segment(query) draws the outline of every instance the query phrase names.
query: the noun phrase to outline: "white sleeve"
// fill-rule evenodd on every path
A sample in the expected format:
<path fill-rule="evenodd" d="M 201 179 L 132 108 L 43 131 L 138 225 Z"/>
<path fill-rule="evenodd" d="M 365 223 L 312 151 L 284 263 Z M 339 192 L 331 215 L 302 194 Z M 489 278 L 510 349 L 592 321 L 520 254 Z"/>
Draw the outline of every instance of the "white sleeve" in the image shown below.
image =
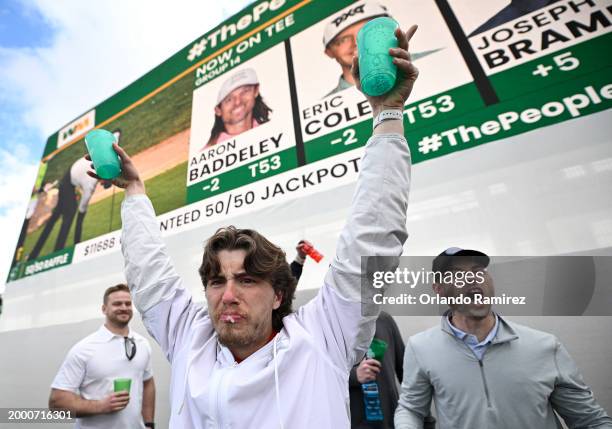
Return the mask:
<path fill-rule="evenodd" d="M 373 303 L 372 295 L 382 292 L 373 288 L 362 271 L 362 256 L 384 256 L 384 269 L 392 271 L 397 268 L 404 243 L 407 238 L 406 217 L 410 180 L 410 154 L 407 142 L 401 134 L 382 134 L 371 137 L 366 146 L 359 176 L 348 219 L 338 241 L 335 257 L 326 275 L 323 286 L 315 298 L 298 311 L 298 316 L 309 331 L 339 368 L 347 371 L 365 354 L 373 337 L 380 306 Z"/>
<path fill-rule="evenodd" d="M 143 381 L 147 381 L 153 377 L 152 360 L 152 350 L 148 341 L 145 338 L 144 342 L 148 355 L 147 361 L 145 369 L 143 376 Z"/>
<path fill-rule="evenodd" d="M 85 377 L 86 371 L 86 364 L 85 360 L 79 351 L 78 345 L 72 348 L 69 352 L 52 383 L 51 388 L 68 391 L 76 394 L 80 394 L 80 387 Z"/>
<path fill-rule="evenodd" d="M 152 204 L 146 195 L 132 195 L 125 198 L 121 206 L 122 225 L 122 236 L 121 243 L 125 268 L 125 275 L 135 305 L 142 316 L 144 325 L 153 338 L 158 342 L 169 361 L 173 360 L 175 350 L 178 349 L 195 323 L 209 321 L 207 313 L 200 305 L 193 303 L 191 294 L 185 288 L 173 265 L 161 236 Z"/>

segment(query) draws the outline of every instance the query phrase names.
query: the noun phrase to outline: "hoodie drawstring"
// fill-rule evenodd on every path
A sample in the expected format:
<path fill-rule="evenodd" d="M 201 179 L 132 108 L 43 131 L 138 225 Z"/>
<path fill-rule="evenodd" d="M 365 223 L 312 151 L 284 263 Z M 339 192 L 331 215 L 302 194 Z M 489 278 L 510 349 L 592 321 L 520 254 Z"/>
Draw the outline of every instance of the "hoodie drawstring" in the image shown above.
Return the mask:
<path fill-rule="evenodd" d="M 278 376 L 277 353 L 277 341 L 279 336 L 277 334 L 273 341 L 273 351 L 274 369 L 274 373 L 276 393 L 276 400 L 277 410 L 279 418 L 280 429 L 284 429 L 282 418 L 280 402 L 280 398 L 279 381 Z"/>

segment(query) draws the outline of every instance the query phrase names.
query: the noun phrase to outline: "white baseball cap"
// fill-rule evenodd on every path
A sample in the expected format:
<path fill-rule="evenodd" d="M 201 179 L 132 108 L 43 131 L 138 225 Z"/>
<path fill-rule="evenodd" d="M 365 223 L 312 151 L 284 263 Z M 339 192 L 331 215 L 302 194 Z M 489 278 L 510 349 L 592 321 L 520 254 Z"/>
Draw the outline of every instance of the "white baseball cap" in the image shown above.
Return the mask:
<path fill-rule="evenodd" d="M 323 42 L 325 47 L 342 31 L 354 23 L 367 19 L 383 16 L 390 16 L 386 8 L 386 7 L 377 2 L 369 1 L 365 1 L 344 9 L 331 16 L 329 21 L 324 31 Z"/>
<path fill-rule="evenodd" d="M 242 86 L 247 85 L 255 85 L 259 83 L 255 70 L 251 68 L 245 68 L 238 71 L 233 74 L 224 82 L 219 91 L 217 99 L 217 105 L 230 93 L 235 89 Z"/>

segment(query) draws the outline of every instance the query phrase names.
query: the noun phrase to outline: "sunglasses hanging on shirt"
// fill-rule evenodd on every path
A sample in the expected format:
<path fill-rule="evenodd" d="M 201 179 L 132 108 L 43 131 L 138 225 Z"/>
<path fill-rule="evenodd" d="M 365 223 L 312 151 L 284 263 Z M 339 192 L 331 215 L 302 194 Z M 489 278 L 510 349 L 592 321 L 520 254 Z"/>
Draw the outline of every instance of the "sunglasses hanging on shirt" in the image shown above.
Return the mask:
<path fill-rule="evenodd" d="M 135 356 L 137 351 L 136 344 L 133 338 L 125 337 L 124 338 L 124 344 L 126 357 L 131 361 Z"/>

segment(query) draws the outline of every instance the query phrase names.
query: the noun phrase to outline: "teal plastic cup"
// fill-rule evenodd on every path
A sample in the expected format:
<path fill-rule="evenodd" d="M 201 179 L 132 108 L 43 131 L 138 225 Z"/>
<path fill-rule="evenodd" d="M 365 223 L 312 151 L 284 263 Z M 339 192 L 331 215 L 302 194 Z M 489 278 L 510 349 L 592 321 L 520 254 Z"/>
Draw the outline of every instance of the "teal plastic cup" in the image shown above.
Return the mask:
<path fill-rule="evenodd" d="M 393 58 L 389 53 L 389 49 L 398 47 L 398 42 L 394 33 L 399 24 L 394 19 L 387 17 L 378 17 L 366 23 L 360 30 L 357 36 L 357 40 L 360 80 L 363 92 L 370 96 L 379 96 L 386 93 L 392 89 L 395 84 L 397 75 L 397 67 L 393 62 Z"/>
<path fill-rule="evenodd" d="M 121 163 L 119 157 L 111 145 L 117 142 L 116 137 L 109 131 L 101 129 L 96 129 L 87 133 L 85 137 L 85 144 L 95 169 L 97 175 L 104 180 L 113 180 L 121 174 Z"/>

